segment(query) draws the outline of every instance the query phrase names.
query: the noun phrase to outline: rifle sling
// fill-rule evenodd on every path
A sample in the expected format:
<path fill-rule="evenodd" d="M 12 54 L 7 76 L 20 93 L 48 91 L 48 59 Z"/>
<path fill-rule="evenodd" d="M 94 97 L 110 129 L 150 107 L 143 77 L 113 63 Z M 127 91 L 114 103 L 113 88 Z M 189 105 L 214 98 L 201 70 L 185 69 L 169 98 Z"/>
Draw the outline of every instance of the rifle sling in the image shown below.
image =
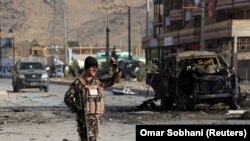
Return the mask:
<path fill-rule="evenodd" d="M 83 127 L 86 133 L 86 135 L 84 139 L 87 141 L 89 141 L 89 136 L 88 129 L 89 131 L 88 126 L 89 125 L 85 126 L 88 122 L 87 120 L 86 109 L 86 108 L 83 109 L 85 110 L 84 114 L 81 114 L 84 116 L 85 124 Z M 86 81 L 81 77 L 78 78 L 81 83 L 83 86 L 84 88 L 86 84 Z M 84 107 L 86 106 L 85 104 Z"/>

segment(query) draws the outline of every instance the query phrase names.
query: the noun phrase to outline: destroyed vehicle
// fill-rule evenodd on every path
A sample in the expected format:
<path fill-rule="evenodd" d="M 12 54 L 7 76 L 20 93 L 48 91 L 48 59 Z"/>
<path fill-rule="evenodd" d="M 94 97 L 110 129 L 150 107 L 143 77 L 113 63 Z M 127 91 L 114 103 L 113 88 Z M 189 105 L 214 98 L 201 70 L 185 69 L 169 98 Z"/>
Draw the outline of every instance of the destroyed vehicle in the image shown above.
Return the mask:
<path fill-rule="evenodd" d="M 45 90 L 43 91 L 48 92 L 49 90 L 49 81 L 48 70 L 42 63 L 35 61 L 18 61 L 15 66 L 14 69 L 13 73 L 12 82 L 14 92 L 18 92 L 21 90 L 19 89 L 30 88 L 38 88 L 41 90 Z"/>
<path fill-rule="evenodd" d="M 192 109 L 198 104 L 208 104 L 212 105 L 220 102 L 224 103 L 229 106 L 233 109 L 237 109 L 241 108 L 243 96 L 241 94 L 239 82 L 238 78 L 233 69 L 230 69 L 224 58 L 220 55 L 213 52 L 203 51 L 186 51 L 180 53 L 168 54 L 166 58 L 162 61 L 161 65 L 155 73 L 148 73 L 146 79 L 146 84 L 150 85 L 153 89 L 155 93 L 155 100 L 160 100 L 161 108 L 166 109 L 176 108 L 177 109 Z"/>

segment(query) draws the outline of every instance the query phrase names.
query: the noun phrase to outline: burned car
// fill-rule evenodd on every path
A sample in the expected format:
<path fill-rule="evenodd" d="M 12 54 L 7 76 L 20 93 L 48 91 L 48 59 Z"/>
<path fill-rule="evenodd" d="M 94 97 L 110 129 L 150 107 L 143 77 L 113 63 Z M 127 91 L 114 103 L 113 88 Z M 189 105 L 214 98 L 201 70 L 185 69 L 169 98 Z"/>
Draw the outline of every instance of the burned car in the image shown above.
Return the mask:
<path fill-rule="evenodd" d="M 214 104 L 220 102 L 226 103 L 233 109 L 239 109 L 241 106 L 243 97 L 241 93 L 240 88 L 239 80 L 233 69 L 229 68 L 229 67 L 224 58 L 220 55 L 214 52 L 206 51 L 186 51 L 180 53 L 170 54 L 164 59 L 156 72 L 152 73 L 148 73 L 146 79 L 146 84 L 150 85 L 153 89 L 155 93 L 155 97 L 154 100 L 160 100 L 161 108 L 165 109 L 169 109 L 174 107 L 174 105 L 176 109 L 193 109 L 195 105 L 203 103 L 210 104 Z"/>

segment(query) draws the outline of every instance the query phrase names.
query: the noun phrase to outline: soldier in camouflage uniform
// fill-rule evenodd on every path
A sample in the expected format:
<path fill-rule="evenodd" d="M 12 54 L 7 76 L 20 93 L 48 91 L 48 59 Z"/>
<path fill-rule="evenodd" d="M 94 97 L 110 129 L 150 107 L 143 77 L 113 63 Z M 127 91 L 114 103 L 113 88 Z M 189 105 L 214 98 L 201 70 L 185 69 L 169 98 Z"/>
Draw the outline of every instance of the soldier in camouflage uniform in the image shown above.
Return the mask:
<path fill-rule="evenodd" d="M 100 118 L 104 111 L 103 90 L 103 88 L 110 87 L 115 83 L 119 81 L 121 75 L 120 70 L 119 70 L 117 65 L 117 61 L 115 58 L 111 58 L 110 62 L 113 67 L 113 76 L 104 80 L 99 78 L 98 80 L 95 79 L 96 73 L 98 67 L 98 63 L 96 59 L 90 56 L 85 59 L 84 70 L 85 68 L 85 70 L 82 76 L 76 79 L 70 86 L 70 87 L 66 93 L 64 99 L 65 104 L 69 107 L 72 112 L 76 112 L 76 120 L 78 124 L 78 128 L 77 130 L 80 137 L 81 141 L 87 141 L 87 137 L 89 141 L 97 141 L 98 133 L 98 129 Z M 79 102 L 81 98 L 81 96 L 86 98 L 86 100 L 84 104 L 86 107 L 86 112 L 82 110 L 79 111 L 79 106 L 83 103 Z M 87 118 L 85 120 L 81 118 L 83 116 L 80 114 L 85 114 Z M 86 125 L 88 134 L 85 132 L 87 131 L 82 128 Z"/>

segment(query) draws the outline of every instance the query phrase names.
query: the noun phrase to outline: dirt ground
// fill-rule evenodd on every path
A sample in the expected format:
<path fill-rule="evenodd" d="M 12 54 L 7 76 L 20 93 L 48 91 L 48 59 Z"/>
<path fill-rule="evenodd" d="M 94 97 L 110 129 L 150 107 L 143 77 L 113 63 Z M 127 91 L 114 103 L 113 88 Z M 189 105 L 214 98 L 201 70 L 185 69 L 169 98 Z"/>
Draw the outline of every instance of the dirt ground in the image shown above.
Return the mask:
<path fill-rule="evenodd" d="M 157 108 L 153 110 L 149 109 L 139 109 L 138 107 L 145 99 L 145 91 L 148 90 L 148 86 L 142 83 L 136 82 L 125 82 L 116 85 L 116 88 L 120 88 L 124 86 L 128 86 L 138 94 L 134 95 L 112 95 L 112 94 L 105 96 L 106 107 L 106 111 L 102 119 L 100 126 L 99 141 L 135 141 L 135 126 L 141 124 L 250 124 L 250 120 L 241 119 L 239 115 L 228 115 L 228 109 L 225 107 L 216 106 L 211 108 L 204 107 L 196 109 L 192 111 L 177 111 L 173 110 L 167 111 L 161 111 Z M 25 105 L 25 101 L 20 101 L 10 93 L 7 95 L 1 96 L 0 119 L 0 138 L 4 141 L 78 141 L 78 137 L 76 129 L 75 115 L 70 112 L 64 104 L 57 106 L 18 106 L 8 107 L 2 106 L 14 101 L 16 105 Z M 250 101 L 248 97 L 241 110 L 250 110 Z M 243 92 L 245 92 L 249 95 L 250 90 L 249 83 L 241 86 Z M 153 96 L 152 93 L 151 88 L 149 88 L 149 98 Z M 143 95 L 139 93 L 143 91 Z"/>

